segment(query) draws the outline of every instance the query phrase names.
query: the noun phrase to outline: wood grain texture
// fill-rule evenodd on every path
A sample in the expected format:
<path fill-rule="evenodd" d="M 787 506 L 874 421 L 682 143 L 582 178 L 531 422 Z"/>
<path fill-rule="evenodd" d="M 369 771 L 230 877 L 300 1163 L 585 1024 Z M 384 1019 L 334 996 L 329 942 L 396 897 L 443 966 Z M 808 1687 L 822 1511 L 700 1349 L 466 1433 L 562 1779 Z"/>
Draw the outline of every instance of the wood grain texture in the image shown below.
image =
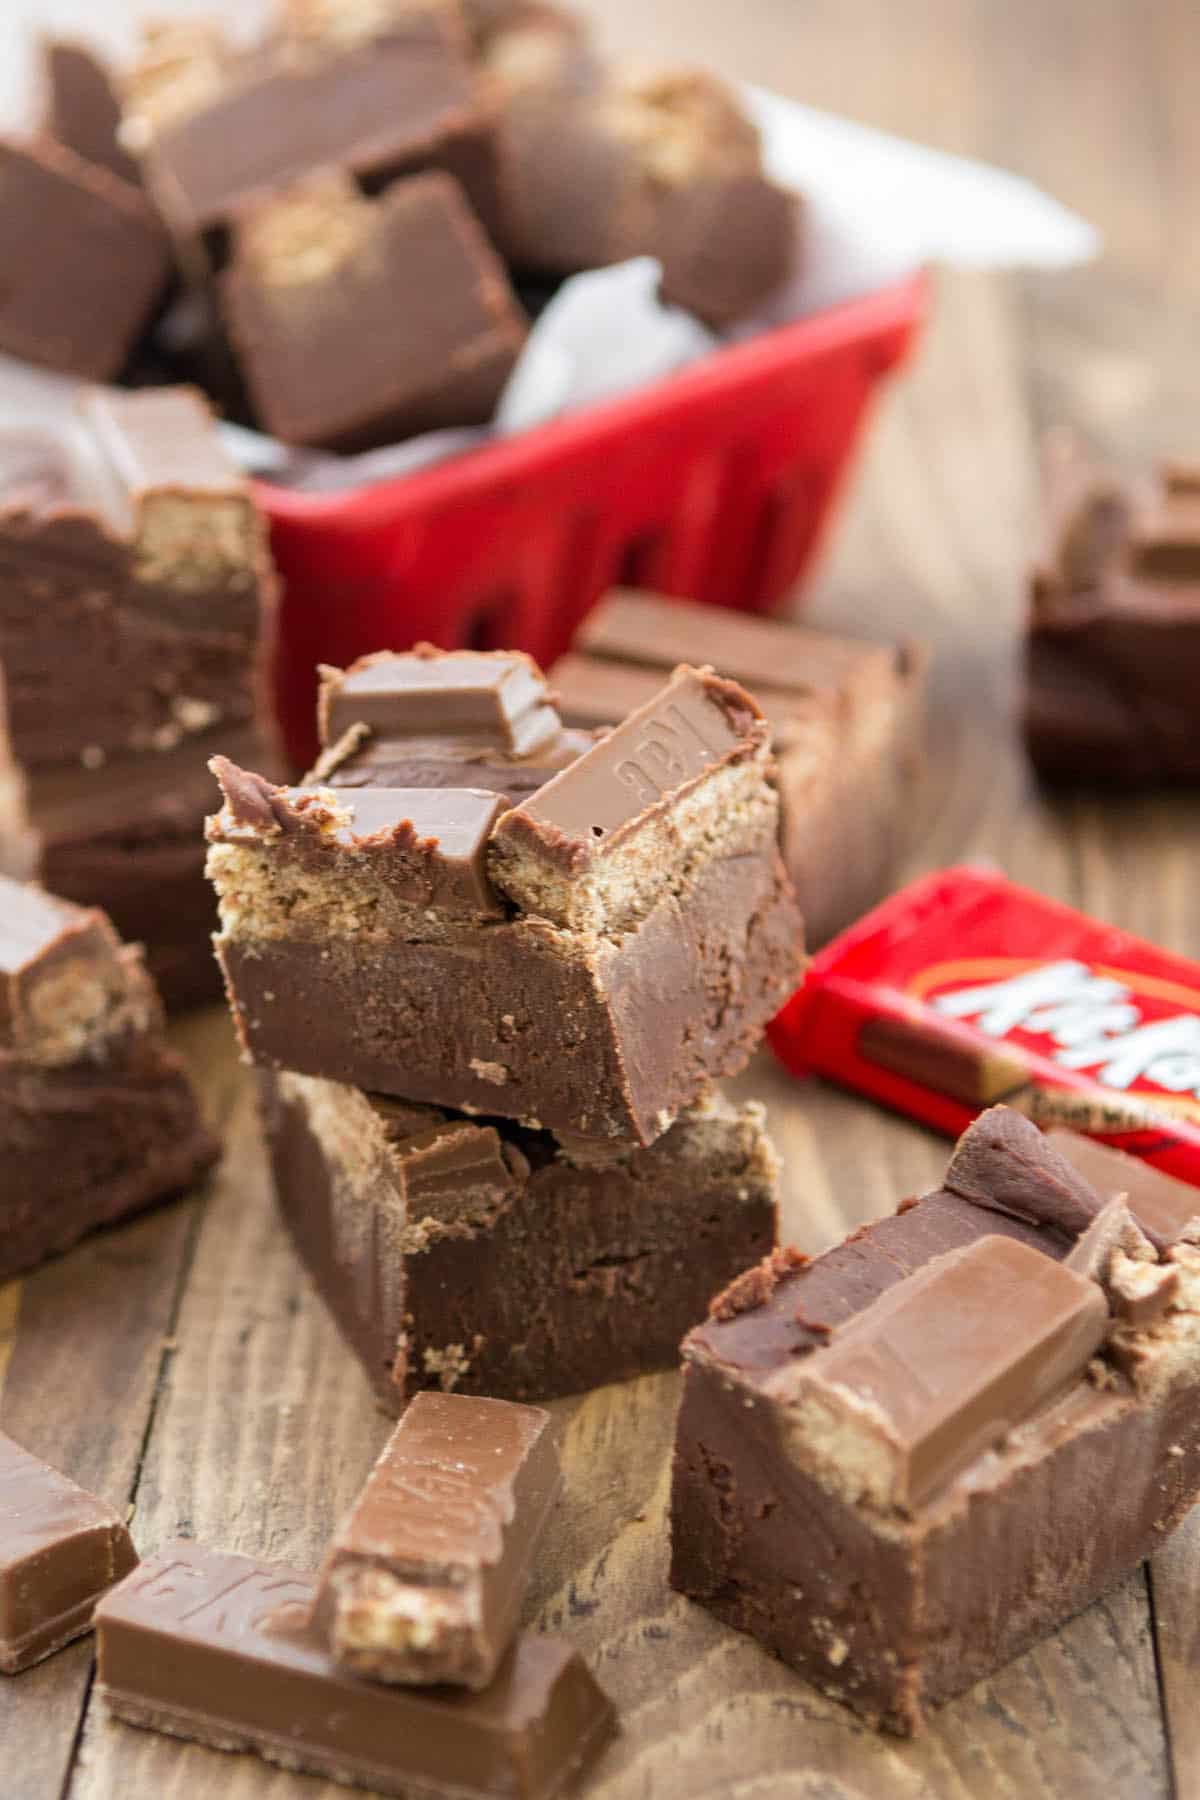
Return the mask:
<path fill-rule="evenodd" d="M 1033 785 L 1012 728 L 1024 565 L 1032 538 L 1038 433 L 1065 419 L 1122 459 L 1199 448 L 1200 132 L 1194 100 L 1200 69 L 1194 0 L 909 0 L 655 0 L 588 0 L 612 48 L 677 61 L 701 61 L 948 149 L 991 157 L 1039 180 L 1102 227 L 1108 250 L 1097 268 L 1056 277 L 946 276 L 916 368 L 882 404 L 806 612 L 829 627 L 927 637 L 937 648 L 928 775 L 920 798 L 907 874 L 968 857 L 991 857 L 1013 876 L 1190 955 L 1200 955 L 1196 878 L 1200 798 L 1049 797 Z M 619 1704 L 624 1728 L 587 1791 L 598 1800 L 1041 1800 L 1069 1796 L 1200 1796 L 1200 1521 L 1193 1517 L 1154 1560 L 1150 1589 L 1143 1571 L 1038 1648 L 941 1712 L 927 1737 L 910 1746 L 877 1739 L 759 1650 L 668 1590 L 664 1518 L 677 1379 L 663 1374 L 554 1406 L 568 1484 L 530 1595 L 528 1619 L 573 1637 Z M 230 1141 L 209 1199 L 156 1214 L 86 1246 L 0 1298 L 0 1425 L 112 1498 L 136 1503 L 132 1529 L 143 1551 L 178 1532 L 312 1566 L 388 1430 L 271 1216 L 252 1099 L 218 1016 L 187 1032 Z M 0 1689 L 0 1791 L 21 1800 L 207 1800 L 325 1800 L 341 1790 L 109 1723 L 89 1695 L 90 1650 L 82 1645 Z M 930 1184 L 945 1165 L 946 1146 L 912 1125 L 817 1083 L 793 1083 L 763 1056 L 737 1086 L 764 1099 L 785 1162 L 784 1233 L 811 1252 Z M 90 0 L 55 0 L 56 21 L 89 18 Z"/>

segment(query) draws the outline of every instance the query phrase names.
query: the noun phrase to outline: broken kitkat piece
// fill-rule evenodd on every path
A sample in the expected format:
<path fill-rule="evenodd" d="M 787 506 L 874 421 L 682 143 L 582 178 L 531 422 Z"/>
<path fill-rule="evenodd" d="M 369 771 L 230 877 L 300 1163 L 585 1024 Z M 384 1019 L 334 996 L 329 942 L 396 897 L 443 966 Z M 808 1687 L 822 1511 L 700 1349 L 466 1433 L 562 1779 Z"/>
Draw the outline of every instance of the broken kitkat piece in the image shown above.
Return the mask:
<path fill-rule="evenodd" d="M 480 1690 L 488 1686 L 511 1642 L 535 1554 L 560 1488 L 560 1472 L 549 1433 L 549 1414 L 499 1399 L 422 1392 L 412 1400 L 350 1512 L 335 1535 L 322 1567 L 313 1617 L 336 1659 L 345 1668 L 381 1681 L 423 1685 L 442 1682 Z"/>
<path fill-rule="evenodd" d="M 0 351 L 92 380 L 113 380 L 124 367 L 166 288 L 170 264 L 167 237 L 139 189 L 48 137 L 27 142 L 0 139 L 0 265 L 5 271 L 0 293 Z"/>
<path fill-rule="evenodd" d="M 160 1550 L 111 1593 L 97 1611 L 98 1682 L 110 1712 L 122 1720 L 225 1750 L 250 1750 L 274 1764 L 403 1797 L 447 1794 L 462 1800 L 555 1800 L 594 1759 L 615 1730 L 614 1710 L 579 1658 L 560 1638 L 520 1636 L 486 1693 L 446 1688 L 427 1690 L 363 1680 L 340 1669 L 308 1620 L 315 1587 L 312 1579 L 287 1567 L 178 1541 Z"/>
<path fill-rule="evenodd" d="M 95 1603 L 136 1565 L 137 1559 L 127 1527 L 113 1509 L 0 1433 L 0 1671 L 12 1675 L 34 1664 L 90 1630 Z"/>
<path fill-rule="evenodd" d="M 526 338 L 526 321 L 503 269 L 453 177 L 438 172 L 392 184 L 379 199 L 367 199 L 345 173 L 324 171 L 248 204 L 239 216 L 232 266 L 221 276 L 221 305 L 229 336 L 262 425 L 285 442 L 357 451 L 431 430 L 479 424 L 489 419 Z"/>

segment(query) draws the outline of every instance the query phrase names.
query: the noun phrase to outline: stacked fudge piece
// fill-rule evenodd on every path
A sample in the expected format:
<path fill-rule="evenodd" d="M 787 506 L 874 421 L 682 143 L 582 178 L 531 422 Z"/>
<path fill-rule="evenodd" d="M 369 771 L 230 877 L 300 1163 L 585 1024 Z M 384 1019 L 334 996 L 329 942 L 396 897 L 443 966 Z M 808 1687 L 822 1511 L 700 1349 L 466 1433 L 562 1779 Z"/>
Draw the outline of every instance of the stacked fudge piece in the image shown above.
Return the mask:
<path fill-rule="evenodd" d="M 1033 763 L 1047 779 L 1135 784 L 1200 781 L 1200 735 L 1195 702 L 1200 688 L 1200 466 L 1172 464 L 1141 480 L 1127 479 L 1094 464 L 1070 440 L 1054 439 L 1046 457 L 1046 523 L 1044 544 L 1033 571 L 1026 651 L 1025 735 Z"/>
<path fill-rule="evenodd" d="M 877 1724 L 905 1734 L 919 1728 L 930 1706 L 966 1689 L 1072 1616 L 1159 1546 L 1200 1494 L 1200 1234 L 1196 1190 L 1116 1151 L 1060 1130 L 1044 1136 L 1022 1115 L 1000 1106 L 982 1114 L 961 1139 L 939 1190 L 860 1230 L 816 1260 L 780 1251 L 722 1293 L 684 1344 L 685 1384 L 674 1461 L 671 1582 Z"/>
<path fill-rule="evenodd" d="M 566 275 L 645 253 L 661 259 L 663 297 L 717 327 L 743 318 L 785 281 L 797 260 L 798 198 L 766 178 L 759 135 L 729 84 L 688 70 L 643 78 L 606 66 L 591 47 L 585 22 L 564 7 L 524 0 L 477 7 L 468 0 L 278 0 L 266 29 L 253 44 L 235 43 L 217 17 L 150 25 L 133 66 L 113 74 L 85 46 L 59 41 L 46 47 L 46 110 L 37 136 L 0 143 L 0 254 L 7 274 L 0 302 L 0 350 L 94 379 L 162 379 L 162 368 L 205 384 L 224 405 L 290 443 L 351 452 L 431 430 L 487 422 L 525 342 L 529 321 L 515 284 L 532 296 Z"/>
<path fill-rule="evenodd" d="M 214 762 L 225 804 L 209 822 L 209 871 L 220 898 L 219 954 L 243 1048 L 265 1070 L 265 1103 L 280 1205 L 303 1257 L 382 1396 L 395 1406 L 421 1385 L 530 1398 L 575 1390 L 672 1361 L 672 1345 L 702 1309 L 718 1269 L 728 1278 L 775 1241 L 775 1162 L 756 1107 L 731 1108 L 711 1084 L 742 1067 L 801 970 L 802 922 L 777 848 L 778 791 L 765 720 L 737 684 L 684 666 L 611 734 L 564 728 L 539 670 L 522 655 L 420 649 L 323 672 L 319 719 L 325 751 L 305 785 L 283 789 L 221 757 Z"/>
<path fill-rule="evenodd" d="M 0 879 L 0 1282 L 69 1247 L 86 1233 L 191 1186 L 215 1159 L 218 1149 L 200 1114 L 182 1062 L 167 1045 L 161 1007 L 138 946 L 123 946 L 104 914 L 51 897 L 40 888 Z"/>
<path fill-rule="evenodd" d="M 273 755 L 258 724 L 275 589 L 262 523 L 247 484 L 224 456 L 207 405 L 190 389 L 165 389 L 128 394 L 96 389 L 81 394 L 77 419 L 46 429 L 0 430 L 0 871 L 37 879 L 71 900 L 104 908 L 124 935 L 144 942 L 168 1005 L 216 995 L 209 945 L 213 905 L 203 877 L 202 826 L 211 791 L 206 762 L 217 742 L 259 762 Z"/>
<path fill-rule="evenodd" d="M 549 671 L 560 709 L 568 723 L 585 727 L 611 725 L 645 703 L 675 664 L 697 653 L 752 690 L 771 728 L 779 775 L 783 856 L 799 898 L 809 944 L 823 944 L 881 897 L 912 834 L 913 801 L 921 762 L 926 655 L 913 643 L 892 647 L 830 635 L 805 627 L 630 590 L 617 590 L 585 619 L 572 650 Z"/>

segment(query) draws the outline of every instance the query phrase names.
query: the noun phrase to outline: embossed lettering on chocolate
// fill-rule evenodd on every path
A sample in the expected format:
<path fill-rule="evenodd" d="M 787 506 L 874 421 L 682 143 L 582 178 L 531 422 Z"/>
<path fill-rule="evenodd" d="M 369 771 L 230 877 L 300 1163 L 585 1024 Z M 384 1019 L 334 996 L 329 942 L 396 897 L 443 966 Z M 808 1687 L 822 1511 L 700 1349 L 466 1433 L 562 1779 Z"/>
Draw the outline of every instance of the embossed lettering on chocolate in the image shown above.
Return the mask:
<path fill-rule="evenodd" d="M 780 1251 L 720 1295 L 684 1344 L 685 1386 L 675 1445 L 671 1582 L 877 1724 L 905 1734 L 917 1730 L 930 1707 L 969 1687 L 1065 1621 L 1155 1550 L 1200 1494 L 1200 1250 L 1177 1234 L 1154 1246 L 1134 1221 L 1142 1207 L 1111 1199 L 1018 1113 L 995 1107 L 966 1131 L 941 1189 L 860 1230 L 816 1260 Z M 1170 1212 L 1158 1193 L 1151 1204 L 1160 1228 Z"/>
<path fill-rule="evenodd" d="M 228 1751 L 253 1751 L 271 1763 L 407 1799 L 550 1800 L 566 1792 L 609 1740 L 616 1726 L 613 1708 L 577 1654 L 560 1638 L 522 1634 L 488 1690 L 402 1687 L 361 1679 L 337 1667 L 310 1622 L 314 1580 L 290 1568 L 180 1541 L 163 1547 L 108 1596 L 97 1612 L 99 1690 L 116 1718 Z"/>
<path fill-rule="evenodd" d="M 421 650 L 326 673 L 322 721 L 339 735 L 302 789 L 275 790 L 248 772 L 217 764 L 226 804 L 209 822 L 209 872 L 219 892 L 222 930 L 216 942 L 241 1039 L 254 1061 L 405 1099 L 493 1114 L 586 1139 L 649 1145 L 720 1076 L 740 1070 L 802 969 L 802 923 L 777 849 L 778 797 L 765 720 L 745 690 L 706 671 L 680 668 L 657 697 L 605 737 L 566 732 L 526 657 Z M 479 829 L 469 851 L 471 894 L 449 873 L 468 811 Z M 444 735 L 423 735 L 444 703 Z M 389 785 L 399 764 L 406 784 Z"/>

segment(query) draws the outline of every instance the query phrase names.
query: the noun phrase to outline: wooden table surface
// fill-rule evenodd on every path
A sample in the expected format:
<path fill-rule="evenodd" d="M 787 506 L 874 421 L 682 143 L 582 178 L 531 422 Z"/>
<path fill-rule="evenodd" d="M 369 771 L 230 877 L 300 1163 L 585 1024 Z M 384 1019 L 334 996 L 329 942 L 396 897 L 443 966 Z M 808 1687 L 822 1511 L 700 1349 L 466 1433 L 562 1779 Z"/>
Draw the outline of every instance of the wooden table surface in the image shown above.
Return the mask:
<path fill-rule="evenodd" d="M 1018 878 L 1182 952 L 1200 956 L 1200 810 L 1195 799 L 1045 798 L 1031 784 L 1011 727 L 1022 564 L 1030 542 L 1037 434 L 1049 421 L 1070 420 L 1121 456 L 1199 448 L 1200 205 L 1200 32 L 1193 0 L 594 0 L 610 42 L 665 56 L 703 58 L 835 110 L 1027 172 L 1102 226 L 1110 249 L 1099 267 L 1056 278 L 945 277 L 918 364 L 882 407 L 816 588 L 810 615 L 822 623 L 928 636 L 938 653 L 930 764 L 908 872 L 985 854 Z M 1044 1644 L 942 1711 L 927 1737 L 909 1745 L 875 1737 L 764 1653 L 667 1589 L 664 1509 L 677 1379 L 663 1374 L 555 1405 L 569 1485 L 528 1607 L 529 1620 L 570 1634 L 617 1702 L 624 1728 L 587 1790 L 598 1800 L 803 1800 L 1200 1795 L 1200 1516 L 1113 1593 Z M 176 1533 L 313 1567 L 335 1519 L 355 1494 L 388 1430 L 273 1218 L 249 1094 L 222 1015 L 192 1019 L 178 1033 L 227 1137 L 225 1164 L 207 1194 L 148 1216 L 0 1291 L 0 1426 L 131 1513 L 143 1552 Z M 8 1800 L 199 1800 L 325 1800 L 342 1790 L 107 1722 L 91 1699 L 92 1648 L 84 1642 L 0 1689 L 0 1793 Z M 936 1179 L 947 1145 L 848 1096 L 791 1082 L 762 1058 L 738 1085 L 765 1098 L 785 1163 L 785 1235 L 812 1252 Z M 54 13 L 90 14 L 83 0 L 58 0 Z"/>

